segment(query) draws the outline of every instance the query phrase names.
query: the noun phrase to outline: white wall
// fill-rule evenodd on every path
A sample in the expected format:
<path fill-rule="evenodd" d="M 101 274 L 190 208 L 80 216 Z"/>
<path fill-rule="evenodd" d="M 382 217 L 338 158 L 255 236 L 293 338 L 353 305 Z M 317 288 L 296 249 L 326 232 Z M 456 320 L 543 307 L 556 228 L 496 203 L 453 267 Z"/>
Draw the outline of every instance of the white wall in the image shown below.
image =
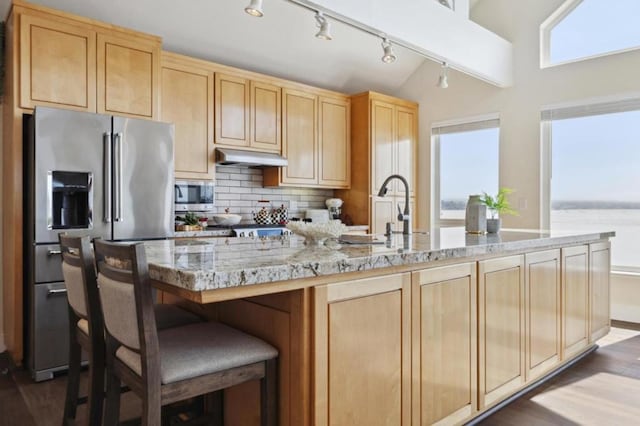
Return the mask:
<path fill-rule="evenodd" d="M 514 53 L 515 85 L 507 89 L 500 89 L 454 71 L 450 75 L 448 89 L 444 90 L 435 87 L 440 68 L 438 64 L 426 61 L 407 81 L 398 95 L 417 100 L 420 104 L 419 192 L 421 196 L 419 226 L 426 227 L 430 224 L 431 165 L 430 129 L 433 122 L 443 121 L 497 112 L 501 120 L 500 147 L 500 185 L 516 189 L 513 200 L 521 215 L 504 218 L 506 227 L 530 228 L 535 229 L 541 226 L 540 197 L 540 112 L 541 106 L 637 94 L 640 90 L 638 71 L 640 67 L 640 50 L 632 51 L 544 69 L 539 68 L 539 26 L 565 0 L 543 0 L 524 2 L 508 0 L 482 0 L 471 11 L 471 19 L 513 43 Z M 640 277 L 614 275 L 612 277 L 612 318 L 640 322 L 640 313 L 631 318 L 628 314 L 634 310 L 640 312 Z"/>

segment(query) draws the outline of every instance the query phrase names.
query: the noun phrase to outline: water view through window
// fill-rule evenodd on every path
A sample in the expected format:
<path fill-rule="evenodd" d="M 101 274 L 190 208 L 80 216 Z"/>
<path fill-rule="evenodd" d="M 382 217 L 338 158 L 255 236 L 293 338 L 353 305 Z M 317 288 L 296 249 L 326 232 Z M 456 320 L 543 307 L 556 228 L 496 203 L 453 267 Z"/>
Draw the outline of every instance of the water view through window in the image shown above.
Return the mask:
<path fill-rule="evenodd" d="M 620 113 L 600 115 L 552 121 L 551 230 L 572 231 L 616 231 L 616 237 L 612 239 L 612 265 L 619 270 L 640 270 L 640 110 Z"/>

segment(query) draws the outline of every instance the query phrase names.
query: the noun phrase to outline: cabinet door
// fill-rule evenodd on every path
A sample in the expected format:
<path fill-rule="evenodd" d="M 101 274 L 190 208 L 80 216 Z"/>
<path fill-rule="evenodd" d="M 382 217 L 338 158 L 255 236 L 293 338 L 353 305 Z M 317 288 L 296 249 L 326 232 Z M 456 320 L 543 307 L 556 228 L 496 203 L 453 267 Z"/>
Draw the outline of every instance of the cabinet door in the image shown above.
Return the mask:
<path fill-rule="evenodd" d="M 511 256 L 478 262 L 479 275 L 479 408 L 483 409 L 510 394 L 525 382 L 524 352 L 525 348 L 524 283 L 524 256 Z"/>
<path fill-rule="evenodd" d="M 472 262 L 462 264 L 430 269 L 414 273 L 412 279 L 412 331 L 413 353 L 413 425 L 430 425 L 439 422 L 443 424 L 458 424 L 472 417 L 478 409 L 477 400 L 477 293 L 476 264 Z"/>
<path fill-rule="evenodd" d="M 317 115 L 318 100 L 316 95 L 310 93 L 289 89 L 283 89 L 283 155 L 288 159 L 289 165 L 282 168 L 281 182 L 287 184 L 318 184 Z"/>
<path fill-rule="evenodd" d="M 381 101 L 373 100 L 371 103 L 371 138 L 372 172 L 371 181 L 372 185 L 371 194 L 377 194 L 385 179 L 389 176 L 394 173 L 395 154 L 394 144 L 395 134 L 394 121 L 395 109 L 394 105 Z M 394 188 L 395 182 L 390 185 L 388 189 L 391 195 Z"/>
<path fill-rule="evenodd" d="M 250 83 L 248 79 L 220 73 L 215 73 L 215 143 L 217 144 L 240 147 L 248 147 L 250 144 Z"/>
<path fill-rule="evenodd" d="M 215 165 L 213 155 L 213 72 L 184 64 L 173 62 L 163 62 L 161 74 L 161 89 L 162 90 L 160 120 L 175 123 L 175 178 L 194 179 L 214 179 Z"/>
<path fill-rule="evenodd" d="M 563 334 L 562 338 L 563 344 L 563 359 L 567 359 L 586 348 L 589 342 L 589 300 L 588 245 L 562 248 L 562 297 L 563 305 L 562 312 Z"/>
<path fill-rule="evenodd" d="M 410 196 L 414 196 L 416 192 L 417 178 L 416 180 L 417 140 L 417 124 L 418 118 L 416 109 L 402 107 L 396 107 L 396 151 L 397 153 L 395 173 L 399 174 L 406 178 L 409 184 Z M 404 187 L 399 180 L 394 183 L 397 195 L 404 195 Z"/>
<path fill-rule="evenodd" d="M 95 89 L 96 85 L 96 32 L 88 29 L 75 26 L 51 17 L 46 19 L 34 16 L 20 15 L 20 106 L 24 108 L 32 108 L 38 105 L 61 107 L 92 112 L 96 111 Z"/>
<path fill-rule="evenodd" d="M 319 100 L 319 143 L 320 147 L 319 158 L 319 167 L 320 173 L 319 184 L 337 188 L 348 188 L 350 184 L 350 104 L 348 99 L 326 98 L 322 96 Z"/>
<path fill-rule="evenodd" d="M 527 380 L 535 379 L 552 368 L 560 362 L 561 350 L 561 324 L 560 319 L 561 305 L 560 250 L 550 250 L 525 255 L 525 265 L 526 277 L 525 281 L 526 319 L 527 334 L 526 345 L 526 362 Z"/>
<path fill-rule="evenodd" d="M 251 115 L 250 120 L 251 125 L 250 132 L 250 143 L 251 147 L 261 150 L 272 151 L 279 153 L 281 152 L 281 88 L 271 84 L 255 81 L 251 81 L 250 85 L 251 89 L 250 94 Z"/>
<path fill-rule="evenodd" d="M 371 198 L 371 233 L 376 234 L 384 234 L 386 231 L 386 223 L 389 222 L 396 223 L 397 219 L 396 207 L 394 201 L 394 197 L 377 197 L 375 196 Z M 398 226 L 397 224 L 396 224 L 396 231 Z M 399 225 L 401 230 L 401 225 Z"/>
<path fill-rule="evenodd" d="M 610 242 L 594 243 L 589 246 L 590 253 L 589 257 L 590 261 L 590 295 L 591 299 L 590 310 L 590 341 L 594 342 L 608 333 L 610 328 Z"/>
<path fill-rule="evenodd" d="M 157 118 L 158 114 L 159 63 L 160 43 L 155 43 L 145 40 L 138 40 L 130 36 L 126 37 L 110 34 L 98 34 L 97 41 L 97 92 L 98 112 L 102 113 L 131 116 L 141 118 Z"/>
<path fill-rule="evenodd" d="M 410 424 L 411 394 L 410 290 L 411 276 L 407 273 L 326 285 L 314 288 L 314 384 L 315 388 L 314 409 L 314 424 L 318 426 L 335 425 L 385 425 L 394 426 Z"/>

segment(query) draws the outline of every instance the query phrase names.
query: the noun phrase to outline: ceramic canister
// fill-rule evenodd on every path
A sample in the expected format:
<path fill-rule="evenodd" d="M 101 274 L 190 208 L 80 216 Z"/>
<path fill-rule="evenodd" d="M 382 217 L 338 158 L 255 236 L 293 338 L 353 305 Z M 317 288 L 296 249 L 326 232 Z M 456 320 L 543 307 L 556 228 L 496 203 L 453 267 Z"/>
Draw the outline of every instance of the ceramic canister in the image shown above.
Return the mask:
<path fill-rule="evenodd" d="M 480 201 L 481 195 L 470 195 L 466 206 L 465 215 L 465 232 L 478 234 L 487 232 L 486 219 L 486 206 Z"/>

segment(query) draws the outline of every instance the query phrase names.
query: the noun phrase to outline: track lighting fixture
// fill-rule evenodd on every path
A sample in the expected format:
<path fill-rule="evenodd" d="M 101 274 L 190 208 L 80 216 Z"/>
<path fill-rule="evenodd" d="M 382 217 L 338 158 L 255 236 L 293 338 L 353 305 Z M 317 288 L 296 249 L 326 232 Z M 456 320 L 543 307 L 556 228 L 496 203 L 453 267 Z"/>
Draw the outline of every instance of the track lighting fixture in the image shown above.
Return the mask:
<path fill-rule="evenodd" d="M 454 10 L 454 3 L 452 3 L 456 0 L 438 0 L 440 4 L 452 10 Z"/>
<path fill-rule="evenodd" d="M 315 36 L 317 38 L 324 40 L 332 40 L 331 31 L 331 25 L 322 12 L 317 11 L 315 17 L 319 30 Z"/>
<path fill-rule="evenodd" d="M 249 5 L 244 9 L 246 13 L 252 16 L 257 17 L 261 17 L 263 16 L 263 12 L 262 7 L 263 0 L 251 0 Z"/>
<path fill-rule="evenodd" d="M 440 75 L 437 83 L 437 87 L 444 89 L 448 88 L 448 77 L 447 73 L 448 69 L 448 65 L 446 62 L 442 62 L 442 66 Z"/>
<path fill-rule="evenodd" d="M 384 53 L 381 59 L 383 62 L 388 63 L 392 63 L 397 59 L 395 54 L 394 54 L 392 45 L 390 41 L 386 38 L 384 38 L 381 44 L 383 49 L 383 53 Z"/>

